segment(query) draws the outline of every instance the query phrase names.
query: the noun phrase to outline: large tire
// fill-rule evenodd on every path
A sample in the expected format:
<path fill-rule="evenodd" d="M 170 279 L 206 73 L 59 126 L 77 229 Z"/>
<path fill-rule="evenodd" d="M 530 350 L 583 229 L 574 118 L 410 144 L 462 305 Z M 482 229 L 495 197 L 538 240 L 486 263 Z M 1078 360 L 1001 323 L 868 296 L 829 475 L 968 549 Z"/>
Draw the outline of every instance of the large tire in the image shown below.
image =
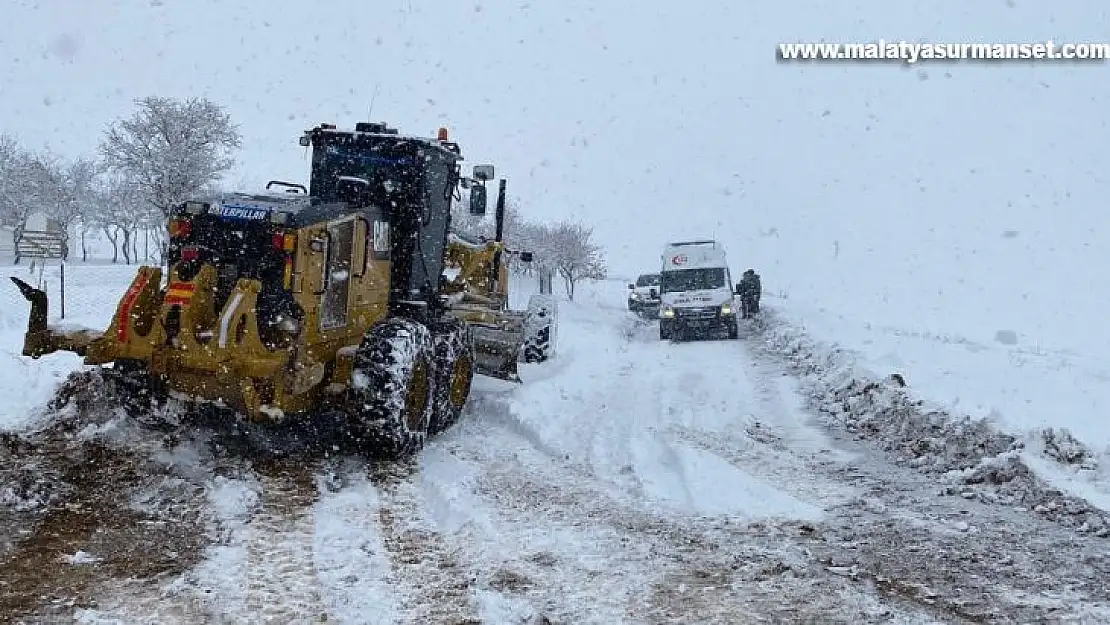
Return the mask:
<path fill-rule="evenodd" d="M 366 334 L 354 357 L 351 385 L 351 415 L 358 423 L 363 450 L 369 455 L 397 459 L 415 454 L 424 447 L 435 408 L 435 354 L 431 333 L 423 324 L 403 318 L 392 318 L 373 326 Z"/>
<path fill-rule="evenodd" d="M 534 294 L 530 299 L 524 322 L 525 335 L 521 350 L 522 360 L 526 363 L 540 363 L 549 359 L 554 351 L 556 335 L 556 320 L 557 308 L 553 296 L 542 294 Z"/>
<path fill-rule="evenodd" d="M 470 393 L 474 372 L 475 362 L 469 328 L 463 321 L 454 317 L 446 317 L 435 325 L 434 329 L 436 376 L 435 410 L 429 430 L 429 434 L 436 434 L 445 430 L 458 421 Z"/>

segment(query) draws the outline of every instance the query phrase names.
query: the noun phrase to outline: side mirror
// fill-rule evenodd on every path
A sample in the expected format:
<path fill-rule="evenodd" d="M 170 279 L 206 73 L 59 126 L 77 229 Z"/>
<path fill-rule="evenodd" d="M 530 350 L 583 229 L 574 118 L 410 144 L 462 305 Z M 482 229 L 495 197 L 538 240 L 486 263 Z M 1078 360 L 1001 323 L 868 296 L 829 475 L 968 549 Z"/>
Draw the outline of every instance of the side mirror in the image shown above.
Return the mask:
<path fill-rule="evenodd" d="M 628 289 L 632 289 L 633 290 L 635 289 L 635 285 L 631 283 L 628 284 Z"/>
<path fill-rule="evenodd" d="M 469 193 L 470 197 L 470 204 L 469 211 L 471 215 L 480 216 L 485 215 L 487 204 L 487 192 L 485 186 L 476 185 L 471 188 Z"/>
<path fill-rule="evenodd" d="M 736 283 L 734 292 L 738 295 L 742 294 L 742 283 Z"/>
<path fill-rule="evenodd" d="M 494 179 L 495 172 L 494 165 L 475 165 L 473 169 L 473 178 L 480 181 L 486 181 Z"/>
<path fill-rule="evenodd" d="M 527 262 L 529 263 L 533 261 L 533 253 L 529 251 L 524 251 L 520 253 L 520 258 L 522 262 Z"/>

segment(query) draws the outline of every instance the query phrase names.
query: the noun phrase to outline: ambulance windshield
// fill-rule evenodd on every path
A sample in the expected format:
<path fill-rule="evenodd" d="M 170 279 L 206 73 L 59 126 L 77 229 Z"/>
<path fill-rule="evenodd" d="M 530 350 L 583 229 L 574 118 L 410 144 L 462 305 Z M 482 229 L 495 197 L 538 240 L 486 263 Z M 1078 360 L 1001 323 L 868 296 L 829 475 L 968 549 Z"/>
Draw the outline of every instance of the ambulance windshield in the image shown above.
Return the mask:
<path fill-rule="evenodd" d="M 662 273 L 661 289 L 663 293 L 715 289 L 725 287 L 726 282 L 725 268 L 703 268 L 666 271 Z"/>

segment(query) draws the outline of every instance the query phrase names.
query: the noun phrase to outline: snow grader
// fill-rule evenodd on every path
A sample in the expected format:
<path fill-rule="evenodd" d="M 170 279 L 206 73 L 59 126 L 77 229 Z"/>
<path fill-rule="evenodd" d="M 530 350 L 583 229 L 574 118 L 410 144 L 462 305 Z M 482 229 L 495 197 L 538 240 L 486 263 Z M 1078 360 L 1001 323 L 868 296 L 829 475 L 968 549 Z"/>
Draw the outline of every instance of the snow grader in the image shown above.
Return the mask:
<path fill-rule="evenodd" d="M 493 178 L 493 166 L 476 165 L 471 178 L 462 176 L 460 147 L 441 128 L 436 139 L 404 136 L 384 124 L 358 123 L 352 132 L 326 123 L 304 132 L 298 143 L 311 150 L 310 187 L 271 180 L 266 193 L 218 195 L 182 202 L 170 219 L 166 267 L 142 266 L 119 303 L 106 331 L 50 327 L 46 293 L 11 277 L 32 306 L 22 354 L 34 358 L 58 351 L 73 351 L 125 390 L 128 402 L 144 406 L 173 397 L 191 404 L 213 404 L 231 409 L 241 421 L 272 423 L 339 413 L 347 437 L 368 454 L 397 458 L 419 451 L 427 437 L 455 423 L 467 401 L 475 371 L 513 380 L 526 332 L 521 316 L 506 310 L 507 282 L 502 255 L 508 253 L 500 239 L 489 243 L 477 254 L 451 232 L 451 203 L 460 197 L 459 187 L 470 188 L 470 213 L 486 213 L 485 182 Z M 463 278 L 444 276 L 447 265 L 462 269 Z M 471 279 L 483 271 L 495 279 L 490 283 Z"/>

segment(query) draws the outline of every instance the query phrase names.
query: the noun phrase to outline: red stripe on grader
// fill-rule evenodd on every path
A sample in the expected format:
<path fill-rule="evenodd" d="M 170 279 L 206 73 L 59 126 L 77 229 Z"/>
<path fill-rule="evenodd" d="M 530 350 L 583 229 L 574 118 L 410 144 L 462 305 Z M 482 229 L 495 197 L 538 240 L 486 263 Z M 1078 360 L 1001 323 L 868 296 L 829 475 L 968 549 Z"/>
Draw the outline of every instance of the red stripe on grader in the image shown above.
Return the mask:
<path fill-rule="evenodd" d="M 183 282 L 173 282 L 168 285 L 168 290 L 175 290 L 193 292 L 195 289 L 195 284 Z"/>
<path fill-rule="evenodd" d="M 186 305 L 191 301 L 191 297 L 185 297 L 169 296 L 164 299 L 164 304 L 169 305 Z"/>
<path fill-rule="evenodd" d="M 117 339 L 121 342 L 127 341 L 130 314 L 136 300 L 141 292 L 146 286 L 149 280 L 148 275 L 144 273 L 139 276 L 126 293 L 121 303 L 117 319 L 118 325 Z"/>

